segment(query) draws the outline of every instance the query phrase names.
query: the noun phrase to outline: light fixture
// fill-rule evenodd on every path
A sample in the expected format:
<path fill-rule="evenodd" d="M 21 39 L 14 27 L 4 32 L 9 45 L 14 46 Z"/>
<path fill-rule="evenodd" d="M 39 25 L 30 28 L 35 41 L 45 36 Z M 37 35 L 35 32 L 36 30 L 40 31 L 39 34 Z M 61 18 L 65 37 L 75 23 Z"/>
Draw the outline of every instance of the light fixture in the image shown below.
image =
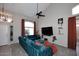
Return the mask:
<path fill-rule="evenodd" d="M 38 2 L 37 5 L 37 11 L 36 15 L 39 20 L 39 17 L 44 17 L 46 16 L 42 14 L 43 12 L 44 11 L 39 11 L 38 8 L 39 10 L 38 6 Z"/>
<path fill-rule="evenodd" d="M 7 22 L 11 23 L 12 21 L 12 16 L 4 12 L 4 4 L 2 4 L 2 8 L 0 14 L 0 22 Z"/>
<path fill-rule="evenodd" d="M 79 14 L 79 5 L 77 5 L 73 8 L 72 9 L 72 15 L 75 15 Z"/>

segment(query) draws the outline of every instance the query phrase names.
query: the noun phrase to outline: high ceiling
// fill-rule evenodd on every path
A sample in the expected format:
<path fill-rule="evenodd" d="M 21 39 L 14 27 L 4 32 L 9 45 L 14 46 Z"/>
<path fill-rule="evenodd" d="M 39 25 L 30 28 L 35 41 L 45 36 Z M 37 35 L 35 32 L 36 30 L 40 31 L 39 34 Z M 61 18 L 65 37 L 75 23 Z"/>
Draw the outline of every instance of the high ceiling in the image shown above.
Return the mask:
<path fill-rule="evenodd" d="M 7 11 L 13 13 L 22 15 L 30 17 L 35 17 L 35 16 L 37 12 L 37 3 L 5 3 L 4 6 L 5 11 Z M 47 3 L 39 3 L 38 5 L 38 9 L 39 11 L 43 11 L 47 9 L 46 8 L 51 4 Z M 0 7 L 1 10 L 3 4 L 1 2 Z"/>

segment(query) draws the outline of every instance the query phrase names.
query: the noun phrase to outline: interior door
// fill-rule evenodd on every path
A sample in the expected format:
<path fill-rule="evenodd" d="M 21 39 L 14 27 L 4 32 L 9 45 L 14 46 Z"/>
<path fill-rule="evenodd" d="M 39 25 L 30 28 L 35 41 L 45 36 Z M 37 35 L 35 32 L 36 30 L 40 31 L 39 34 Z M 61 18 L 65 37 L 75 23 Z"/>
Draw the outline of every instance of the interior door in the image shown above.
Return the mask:
<path fill-rule="evenodd" d="M 9 31 L 8 28 L 9 30 L 8 25 L 4 24 L 0 24 L 0 46 L 5 45 L 9 43 Z"/>
<path fill-rule="evenodd" d="M 75 16 L 73 17 L 69 17 L 68 20 L 68 48 L 75 49 L 76 49 L 76 17 Z"/>

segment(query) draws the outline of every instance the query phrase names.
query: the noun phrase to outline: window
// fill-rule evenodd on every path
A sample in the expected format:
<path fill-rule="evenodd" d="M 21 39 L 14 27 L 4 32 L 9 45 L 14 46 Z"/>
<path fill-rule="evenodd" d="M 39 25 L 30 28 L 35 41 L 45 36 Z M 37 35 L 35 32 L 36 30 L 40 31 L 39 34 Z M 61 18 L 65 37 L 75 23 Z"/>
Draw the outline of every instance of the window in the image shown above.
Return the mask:
<path fill-rule="evenodd" d="M 26 21 L 25 22 L 25 35 L 34 35 L 34 22 Z"/>
<path fill-rule="evenodd" d="M 79 5 L 76 5 L 72 10 L 72 15 L 74 15 L 79 14 Z"/>

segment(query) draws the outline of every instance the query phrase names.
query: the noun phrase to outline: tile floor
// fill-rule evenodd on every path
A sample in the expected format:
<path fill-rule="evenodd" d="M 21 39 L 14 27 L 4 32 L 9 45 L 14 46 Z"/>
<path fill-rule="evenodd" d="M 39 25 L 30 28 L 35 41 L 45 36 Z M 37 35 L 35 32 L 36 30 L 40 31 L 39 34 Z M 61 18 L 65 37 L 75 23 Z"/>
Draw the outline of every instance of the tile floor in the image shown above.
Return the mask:
<path fill-rule="evenodd" d="M 27 56 L 27 55 L 23 48 L 17 43 L 14 44 L 2 46 L 0 46 L 0 56 Z"/>
<path fill-rule="evenodd" d="M 28 56 L 28 55 L 21 46 L 17 43 L 10 45 L 0 46 L 0 56 Z M 53 55 L 56 56 L 76 56 L 76 52 L 77 51 L 73 50 L 60 46 L 57 45 L 58 49 L 58 52 Z"/>

